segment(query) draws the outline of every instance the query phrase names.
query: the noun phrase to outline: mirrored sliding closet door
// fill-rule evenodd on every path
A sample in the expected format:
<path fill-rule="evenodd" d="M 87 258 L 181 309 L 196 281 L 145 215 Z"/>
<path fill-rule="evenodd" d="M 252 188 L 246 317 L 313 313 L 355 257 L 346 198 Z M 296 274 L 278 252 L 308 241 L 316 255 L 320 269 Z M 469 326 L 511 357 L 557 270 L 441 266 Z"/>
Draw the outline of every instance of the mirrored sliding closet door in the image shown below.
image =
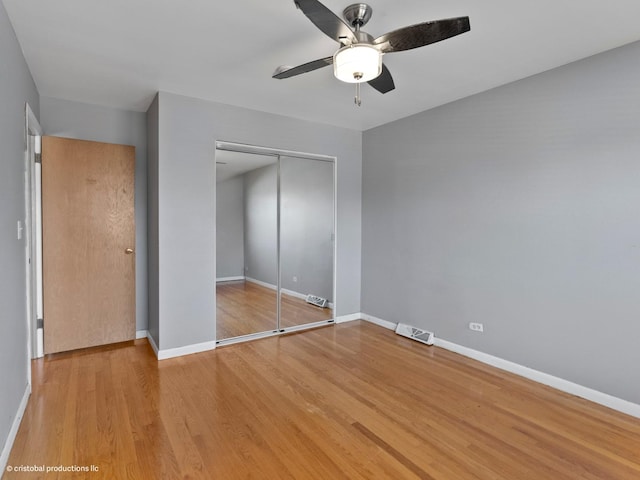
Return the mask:
<path fill-rule="evenodd" d="M 277 157 L 226 151 L 216 151 L 216 296 L 217 302 L 216 331 L 217 339 L 230 338 L 277 330 L 277 307 L 278 303 L 277 282 L 278 269 L 277 262 L 277 204 L 278 170 Z"/>
<path fill-rule="evenodd" d="M 274 150 L 226 144 L 221 148 L 219 143 L 216 153 L 216 292 L 217 308 L 216 329 L 217 341 L 247 339 L 330 323 L 333 319 L 335 229 L 334 212 L 334 161 L 328 157 L 316 158 L 290 156 Z"/>
<path fill-rule="evenodd" d="M 281 277 L 280 300 L 280 325 L 285 328 L 326 320 L 333 319 L 334 215 L 334 162 L 280 156 L 280 255 Z"/>

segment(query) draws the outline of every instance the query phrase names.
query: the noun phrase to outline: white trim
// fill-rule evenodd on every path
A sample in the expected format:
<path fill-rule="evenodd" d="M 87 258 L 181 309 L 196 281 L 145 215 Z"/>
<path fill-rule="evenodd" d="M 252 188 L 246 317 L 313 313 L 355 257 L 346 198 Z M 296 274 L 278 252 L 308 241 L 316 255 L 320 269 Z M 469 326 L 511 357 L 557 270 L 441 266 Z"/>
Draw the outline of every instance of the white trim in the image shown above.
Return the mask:
<path fill-rule="evenodd" d="M 339 293 L 338 292 L 338 233 L 339 232 L 338 225 L 338 156 L 335 157 L 333 172 L 333 251 L 332 249 L 333 257 L 333 270 L 332 281 L 333 279 L 332 291 L 333 303 L 330 307 L 332 310 L 333 315 L 335 318 L 337 310 L 336 305 L 341 305 L 337 301 Z"/>
<path fill-rule="evenodd" d="M 217 346 L 220 347 L 241 343 L 248 341 L 278 336 L 289 333 L 293 333 L 298 331 L 309 330 L 317 328 L 329 326 L 334 324 L 336 320 L 331 319 L 304 324 L 291 327 L 284 328 L 280 330 L 274 330 L 249 334 L 223 339 L 216 341 Z"/>
<path fill-rule="evenodd" d="M 281 222 L 282 218 L 281 214 L 282 208 L 281 170 L 282 172 L 281 159 L 281 155 L 277 153 L 276 174 L 276 290 L 276 326 L 277 330 L 281 330 L 282 310 L 282 294 L 281 290 L 282 286 L 282 275 L 281 248 L 282 239 Z M 247 270 L 245 266 L 245 275 Z"/>
<path fill-rule="evenodd" d="M 280 331 L 275 330 L 269 331 L 261 332 L 223 339 L 216 341 L 217 346 L 221 347 L 234 344 L 246 342 L 247 341 L 265 338 L 281 335 Z"/>
<path fill-rule="evenodd" d="M 273 290 L 277 290 L 277 286 L 269 283 L 265 282 L 249 277 L 245 277 L 245 281 L 251 282 L 259 285 Z"/>
<path fill-rule="evenodd" d="M 161 350 L 157 351 L 157 356 L 158 360 L 162 360 L 208 351 L 216 349 L 216 341 L 209 341 L 206 342 L 179 347 Z"/>
<path fill-rule="evenodd" d="M 36 319 L 44 318 L 43 309 L 43 253 L 42 218 L 42 163 L 35 163 L 34 168 L 34 173 L 35 177 L 33 182 L 33 186 L 35 190 L 35 227 L 34 231 L 35 249 L 35 256 L 36 304 Z M 44 356 L 44 348 L 36 350 L 36 358 L 40 358 Z M 35 138 L 36 144 L 42 137 L 37 135 Z"/>
<path fill-rule="evenodd" d="M 332 325 L 336 322 L 333 318 L 328 320 L 325 320 L 303 324 L 295 326 L 283 328 L 280 333 L 291 333 L 299 331 L 306 330 Z"/>
<path fill-rule="evenodd" d="M 355 313 L 353 314 L 345 315 L 336 317 L 335 319 L 335 323 L 338 324 L 354 321 L 358 320 L 363 319 L 363 314 L 359 313 Z"/>
<path fill-rule="evenodd" d="M 569 381 L 510 361 L 436 337 L 433 342 L 435 346 L 454 352 L 492 366 L 559 390 L 585 399 L 635 417 L 640 418 L 640 405 Z M 362 319 L 395 331 L 396 324 L 362 313 Z"/>
<path fill-rule="evenodd" d="M 556 389 L 594 402 L 635 417 L 640 418 L 640 405 L 613 396 L 572 382 L 504 359 L 444 340 L 436 337 L 434 345 L 515 374 Z"/>
<path fill-rule="evenodd" d="M 39 230 L 36 224 L 36 193 L 38 189 L 34 184 L 36 180 L 36 165 L 35 161 L 39 143 L 37 139 L 43 135 L 42 128 L 35 114 L 27 101 L 24 110 L 24 181 L 25 209 L 24 213 L 25 243 L 25 299 L 27 332 L 26 371 L 26 382 L 31 389 L 31 358 L 38 358 L 43 356 L 43 352 L 39 350 L 37 331 L 38 305 L 38 289 L 42 290 L 42 279 L 38 277 L 37 263 L 39 256 L 36 251 L 37 246 L 36 235 Z M 33 150 L 31 146 L 30 137 L 34 137 Z"/>
<path fill-rule="evenodd" d="M 283 288 L 281 288 L 281 293 L 294 297 L 299 299 L 306 300 L 307 296 L 307 295 L 291 290 Z"/>
<path fill-rule="evenodd" d="M 249 277 L 243 277 L 246 281 L 257 284 L 266 288 L 273 290 L 277 290 L 277 286 L 272 284 L 265 282 Z M 306 300 L 307 296 L 305 294 L 291 290 L 283 288 L 281 288 L 281 293 L 294 297 L 299 299 Z M 334 304 L 329 301 L 329 308 L 334 309 Z"/>
<path fill-rule="evenodd" d="M 288 289 L 282 288 L 280 293 L 285 294 L 291 296 L 295 298 L 301 299 L 306 301 L 308 295 Z M 328 308 L 332 309 L 334 308 L 334 304 L 332 302 L 328 302 Z"/>
<path fill-rule="evenodd" d="M 391 322 L 369 315 L 365 313 L 361 313 L 361 318 L 364 320 L 390 330 L 395 330 L 397 323 Z"/>
<path fill-rule="evenodd" d="M 313 160 L 317 160 L 329 162 L 335 162 L 336 157 L 327 155 L 315 154 L 289 150 L 285 150 L 259 146 L 225 141 L 216 141 L 215 148 L 218 150 L 223 150 L 261 155 L 284 156 Z"/>
<path fill-rule="evenodd" d="M 137 330 L 136 333 L 136 339 L 140 339 L 147 338 L 148 336 L 148 330 Z"/>
<path fill-rule="evenodd" d="M 23 397 L 20 403 L 15 417 L 0 456 L 0 473 L 4 472 L 6 468 L 10 453 L 14 443 L 19 427 L 28 403 L 31 392 L 31 388 L 30 384 L 27 384 Z"/>
<path fill-rule="evenodd" d="M 229 277 L 224 277 L 216 278 L 216 283 L 223 282 L 238 281 L 245 280 L 245 276 L 233 276 Z"/>
<path fill-rule="evenodd" d="M 159 350 L 157 345 L 151 334 L 147 331 L 147 339 L 155 354 L 155 355 L 159 360 L 158 356 L 159 354 Z"/>

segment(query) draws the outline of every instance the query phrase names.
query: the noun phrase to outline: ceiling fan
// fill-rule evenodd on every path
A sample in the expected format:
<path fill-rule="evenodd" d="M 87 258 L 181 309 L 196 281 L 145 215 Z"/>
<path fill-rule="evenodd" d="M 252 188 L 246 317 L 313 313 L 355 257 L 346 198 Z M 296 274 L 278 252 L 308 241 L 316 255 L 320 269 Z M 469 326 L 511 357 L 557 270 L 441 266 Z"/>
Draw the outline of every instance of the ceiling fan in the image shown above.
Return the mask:
<path fill-rule="evenodd" d="M 279 66 L 274 73 L 272 78 L 283 79 L 312 71 L 333 64 L 335 77 L 342 81 L 356 84 L 355 104 L 360 106 L 360 84 L 366 82 L 375 89 L 384 94 L 394 89 L 395 85 L 391 73 L 381 60 L 384 54 L 408 50 L 434 43 L 470 31 L 469 17 L 459 17 L 421 23 L 398 29 L 375 38 L 360 29 L 371 19 L 372 9 L 368 4 L 358 3 L 350 5 L 344 9 L 343 14 L 346 23 L 317 0 L 294 0 L 296 5 L 321 31 L 341 45 L 334 55 L 293 67 Z"/>

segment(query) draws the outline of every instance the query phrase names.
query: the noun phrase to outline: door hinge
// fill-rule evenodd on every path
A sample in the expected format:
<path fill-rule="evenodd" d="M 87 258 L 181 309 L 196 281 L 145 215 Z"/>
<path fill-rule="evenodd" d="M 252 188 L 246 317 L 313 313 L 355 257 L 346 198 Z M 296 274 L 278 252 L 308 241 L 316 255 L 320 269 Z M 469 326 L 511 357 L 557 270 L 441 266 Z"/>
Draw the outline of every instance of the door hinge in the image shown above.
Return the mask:
<path fill-rule="evenodd" d="M 38 329 L 43 328 L 44 324 L 44 322 L 43 318 L 38 318 L 37 320 L 36 318 L 37 327 Z"/>
<path fill-rule="evenodd" d="M 42 163 L 42 154 L 40 153 L 35 153 L 34 155 L 34 159 L 35 163 Z"/>

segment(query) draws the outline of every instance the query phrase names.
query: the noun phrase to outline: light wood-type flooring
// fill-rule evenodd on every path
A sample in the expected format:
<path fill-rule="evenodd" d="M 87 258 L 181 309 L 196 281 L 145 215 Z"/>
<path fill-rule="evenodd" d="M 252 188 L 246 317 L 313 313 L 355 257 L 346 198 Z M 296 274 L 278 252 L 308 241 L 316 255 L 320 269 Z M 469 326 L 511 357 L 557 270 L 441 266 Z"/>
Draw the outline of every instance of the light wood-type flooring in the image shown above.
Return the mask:
<path fill-rule="evenodd" d="M 640 479 L 640 420 L 504 372 L 437 347 L 428 347 L 371 324 L 358 321 L 218 348 L 213 351 L 157 362 L 147 341 L 56 355 L 34 362 L 33 392 L 9 459 L 9 466 L 30 465 L 97 466 L 98 473 L 49 475 L 5 473 L 5 479 L 248 479 L 504 479 L 508 480 L 617 479 Z"/>
<path fill-rule="evenodd" d="M 216 336 L 217 340 L 261 332 L 274 331 L 277 327 L 276 322 L 277 292 L 252 282 L 238 281 L 218 283 L 216 287 L 217 308 L 216 317 Z M 308 303 L 304 300 L 282 293 L 281 298 L 281 318 L 280 327 L 285 328 L 297 326 L 320 321 L 332 319 L 333 315 L 331 308 L 321 308 Z"/>

